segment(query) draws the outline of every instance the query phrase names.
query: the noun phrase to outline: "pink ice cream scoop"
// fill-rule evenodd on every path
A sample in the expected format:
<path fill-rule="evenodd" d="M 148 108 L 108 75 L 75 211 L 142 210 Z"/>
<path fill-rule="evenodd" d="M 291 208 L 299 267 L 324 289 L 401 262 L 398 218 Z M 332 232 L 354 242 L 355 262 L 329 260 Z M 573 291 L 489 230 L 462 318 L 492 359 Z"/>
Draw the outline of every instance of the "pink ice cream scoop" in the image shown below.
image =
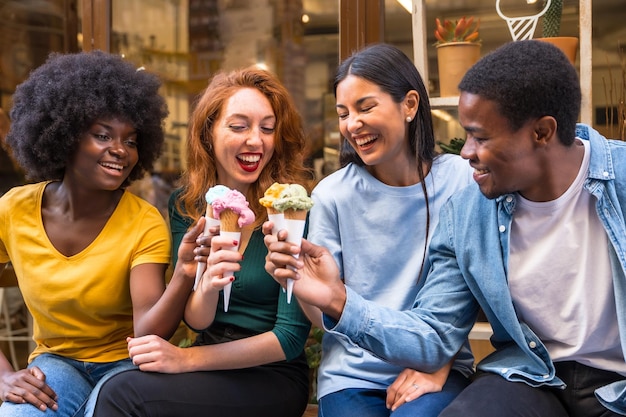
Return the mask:
<path fill-rule="evenodd" d="M 227 229 L 232 231 L 234 227 L 241 228 L 254 222 L 255 218 L 254 212 L 249 208 L 249 204 L 243 194 L 236 190 L 231 189 L 224 195 L 214 199 L 212 204 L 213 214 L 216 218 L 220 218 L 220 220 L 224 220 L 224 217 L 232 217 L 228 214 L 235 214 L 237 218 L 237 227 L 233 224 L 225 225 L 223 221 L 222 222 L 222 228 L 226 225 Z"/>

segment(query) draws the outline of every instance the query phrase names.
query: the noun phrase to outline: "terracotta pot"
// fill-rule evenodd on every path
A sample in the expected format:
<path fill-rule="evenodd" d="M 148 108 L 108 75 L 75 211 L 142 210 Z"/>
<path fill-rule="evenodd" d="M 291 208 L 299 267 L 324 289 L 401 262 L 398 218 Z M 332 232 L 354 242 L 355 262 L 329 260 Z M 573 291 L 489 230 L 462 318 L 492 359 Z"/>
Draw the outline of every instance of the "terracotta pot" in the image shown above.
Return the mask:
<path fill-rule="evenodd" d="M 550 37 L 548 38 L 535 38 L 538 40 L 550 43 L 556 46 L 563 51 L 565 55 L 569 58 L 570 62 L 574 65 L 576 60 L 579 39 L 575 37 Z"/>
<path fill-rule="evenodd" d="M 458 85 L 467 70 L 479 60 L 481 46 L 479 43 L 467 42 L 451 42 L 437 45 L 437 51 L 440 97 L 459 95 Z"/>

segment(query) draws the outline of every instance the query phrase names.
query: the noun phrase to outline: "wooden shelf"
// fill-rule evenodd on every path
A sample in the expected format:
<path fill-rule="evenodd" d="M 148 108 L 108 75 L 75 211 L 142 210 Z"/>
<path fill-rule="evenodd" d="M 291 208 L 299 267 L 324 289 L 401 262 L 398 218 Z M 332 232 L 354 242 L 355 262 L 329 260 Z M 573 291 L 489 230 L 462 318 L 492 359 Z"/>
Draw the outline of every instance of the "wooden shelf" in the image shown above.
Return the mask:
<path fill-rule="evenodd" d="M 455 108 L 458 106 L 459 98 L 458 96 L 451 96 L 447 97 L 431 97 L 430 102 L 431 108 L 435 109 L 440 108 Z"/>
<path fill-rule="evenodd" d="M 489 340 L 493 332 L 491 327 L 488 322 L 476 322 L 471 331 L 470 332 L 469 339 L 474 340 Z"/>
<path fill-rule="evenodd" d="M 582 93 L 581 114 L 580 119 L 582 123 L 593 124 L 592 92 L 592 0 L 579 0 L 579 74 Z M 414 62 L 418 70 L 427 83 L 429 79 L 428 66 L 428 48 L 426 31 L 427 25 L 426 0 L 412 0 L 412 27 Z M 453 98 L 432 97 L 431 102 L 432 108 L 455 107 L 458 103 L 451 106 L 450 102 Z M 434 15 L 429 18 L 434 19 Z"/>

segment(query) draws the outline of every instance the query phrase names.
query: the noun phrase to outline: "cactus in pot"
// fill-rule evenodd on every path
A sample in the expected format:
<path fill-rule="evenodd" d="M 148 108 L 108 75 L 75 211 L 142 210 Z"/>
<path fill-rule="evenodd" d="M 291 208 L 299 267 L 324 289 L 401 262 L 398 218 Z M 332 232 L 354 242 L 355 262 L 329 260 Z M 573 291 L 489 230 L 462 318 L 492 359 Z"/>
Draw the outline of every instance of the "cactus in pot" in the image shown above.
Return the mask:
<path fill-rule="evenodd" d="M 551 0 L 550 6 L 547 10 L 542 19 L 542 36 L 545 38 L 551 37 L 555 37 L 559 36 L 562 15 L 563 5 L 563 0 Z M 544 5 L 545 7 L 545 0 Z"/>

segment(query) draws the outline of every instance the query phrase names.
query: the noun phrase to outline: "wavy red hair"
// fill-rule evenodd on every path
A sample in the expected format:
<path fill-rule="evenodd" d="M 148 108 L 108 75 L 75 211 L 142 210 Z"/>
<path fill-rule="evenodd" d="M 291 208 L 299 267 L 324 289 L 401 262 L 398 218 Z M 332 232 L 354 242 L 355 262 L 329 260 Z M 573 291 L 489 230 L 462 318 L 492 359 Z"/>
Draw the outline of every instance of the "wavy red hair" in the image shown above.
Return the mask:
<path fill-rule="evenodd" d="M 304 166 L 306 139 L 301 118 L 289 93 L 276 76 L 269 72 L 255 67 L 217 73 L 199 98 L 190 117 L 189 132 L 187 144 L 187 168 L 181 177 L 182 191 L 177 203 L 179 211 L 196 221 L 205 213 L 206 207 L 205 194 L 209 187 L 217 185 L 216 161 L 213 145 L 213 125 L 219 118 L 227 100 L 237 91 L 243 88 L 254 88 L 261 92 L 269 101 L 276 117 L 274 152 L 268 164 L 263 170 L 255 183 L 251 184 L 246 197 L 256 216 L 254 227 L 258 229 L 267 218 L 266 209 L 258 202 L 266 190 L 273 182 L 302 184 L 310 192 L 313 177 L 310 170 Z"/>

